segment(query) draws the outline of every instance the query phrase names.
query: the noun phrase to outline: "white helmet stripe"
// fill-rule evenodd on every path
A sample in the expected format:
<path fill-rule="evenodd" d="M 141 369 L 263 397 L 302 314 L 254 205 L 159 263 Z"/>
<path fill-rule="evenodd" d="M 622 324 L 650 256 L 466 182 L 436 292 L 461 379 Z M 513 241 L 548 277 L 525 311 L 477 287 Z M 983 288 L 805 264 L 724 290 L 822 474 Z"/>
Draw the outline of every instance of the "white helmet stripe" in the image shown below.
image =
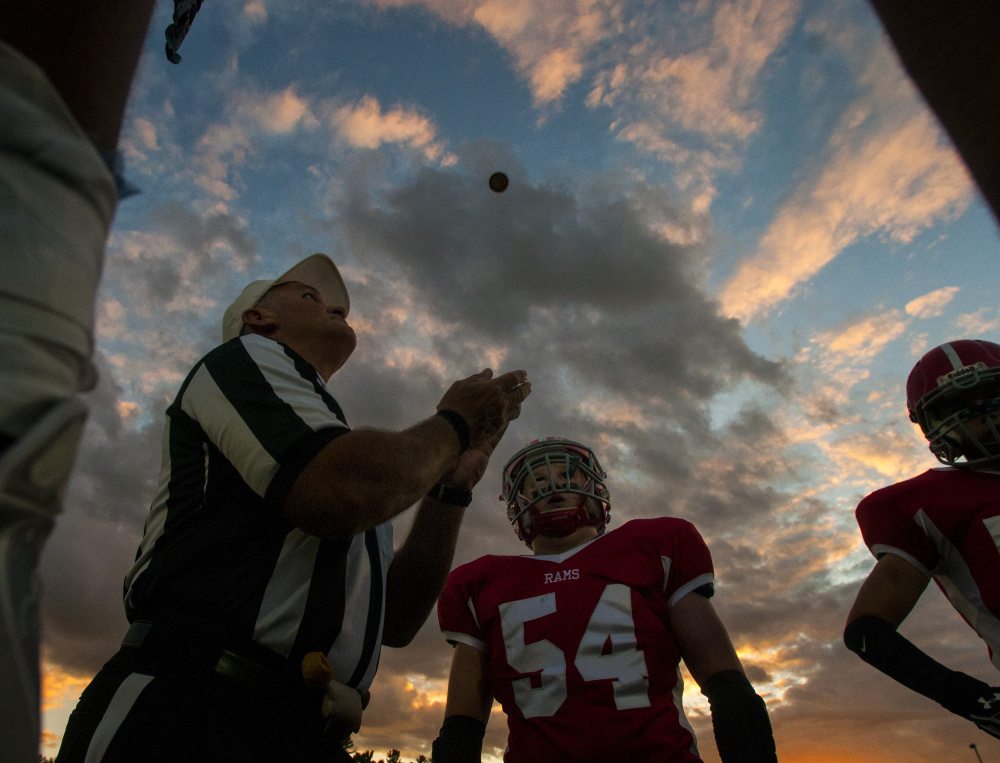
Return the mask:
<path fill-rule="evenodd" d="M 958 370 L 964 366 L 964 364 L 950 343 L 945 343 L 940 345 L 940 349 L 944 352 L 949 360 L 952 364 L 954 370 Z"/>

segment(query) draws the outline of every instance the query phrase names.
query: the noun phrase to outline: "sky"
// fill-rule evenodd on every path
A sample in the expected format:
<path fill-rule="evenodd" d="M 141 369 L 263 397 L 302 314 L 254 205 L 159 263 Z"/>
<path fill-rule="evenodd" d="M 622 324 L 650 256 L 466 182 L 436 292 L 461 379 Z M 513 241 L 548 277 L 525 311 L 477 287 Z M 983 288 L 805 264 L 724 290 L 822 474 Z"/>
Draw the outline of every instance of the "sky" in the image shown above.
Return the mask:
<path fill-rule="evenodd" d="M 163 413 L 191 366 L 219 342 L 222 311 L 250 279 L 276 276 L 309 253 L 326 252 L 338 263 L 348 286 L 359 349 L 328 385 L 353 426 L 402 428 L 427 417 L 451 382 L 483 369 L 527 369 L 534 391 L 498 449 L 464 522 L 455 564 L 487 553 L 524 554 L 498 500 L 501 466 L 518 447 L 540 436 L 559 435 L 591 444 L 609 473 L 613 528 L 632 518 L 671 515 L 694 521 L 711 548 L 717 575 L 715 604 L 770 715 L 782 763 L 974 761 L 973 742 L 985 761 L 1000 760 L 1000 743 L 860 662 L 841 642 L 845 616 L 873 562 L 852 514 L 863 495 L 936 465 L 905 411 L 904 379 L 923 351 L 962 336 L 998 340 L 998 228 L 958 156 L 901 69 L 865 0 L 801 0 L 206 0 L 174 66 L 162 54 L 172 3 L 159 2 L 134 85 L 120 143 L 128 177 L 142 192 L 121 202 L 110 237 L 98 305 L 96 364 L 101 374 L 65 507 L 43 555 L 43 754 L 53 756 L 78 693 L 117 647 L 127 627 L 120 596 L 158 476 Z M 442 722 L 450 652 L 432 617 L 409 647 L 385 650 L 356 748 L 427 755 Z M 900 631 L 946 665 L 997 684 L 985 647 L 932 585 Z M 706 702 L 690 679 L 684 701 L 706 761 L 718 761 Z M 505 721 L 495 706 L 483 750 L 497 756 L 505 743 Z M 494 170 L 507 173 L 511 187 L 496 195 L 486 183 Z M 397 542 L 405 536 L 410 512 L 396 520 Z"/>

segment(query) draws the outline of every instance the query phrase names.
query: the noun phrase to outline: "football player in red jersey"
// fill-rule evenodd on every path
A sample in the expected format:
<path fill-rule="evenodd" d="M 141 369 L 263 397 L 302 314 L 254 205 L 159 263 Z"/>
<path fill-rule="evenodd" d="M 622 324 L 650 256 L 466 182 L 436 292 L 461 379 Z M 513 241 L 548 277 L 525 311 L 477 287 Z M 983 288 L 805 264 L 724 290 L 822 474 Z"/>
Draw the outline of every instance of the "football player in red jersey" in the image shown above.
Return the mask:
<path fill-rule="evenodd" d="M 693 732 L 684 715 L 679 664 L 681 658 L 710 701 L 717 745 L 724 763 L 776 763 L 775 746 L 766 707 L 747 679 L 726 630 L 709 600 L 713 592 L 713 566 L 707 547 L 692 523 L 672 517 L 633 520 L 605 534 L 610 514 L 610 496 L 601 464 L 589 447 L 558 437 L 533 442 L 513 456 L 504 469 L 502 498 L 517 536 L 532 549 L 533 556 L 485 556 L 453 570 L 437 608 L 443 634 L 455 646 L 444 723 L 431 755 L 436 763 L 480 761 L 484 732 L 495 697 L 507 715 L 509 731 L 505 762 L 651 760 L 673 763 L 700 761 Z"/>
<path fill-rule="evenodd" d="M 941 466 L 868 495 L 855 512 L 866 544 L 878 560 L 861 589 L 849 615 L 844 642 L 864 660 L 902 684 L 930 698 L 1000 739 L 1000 689 L 937 663 L 896 631 L 933 578 L 961 615 L 986 642 L 994 666 L 1000 668 L 1000 432 L 1000 345 L 982 340 L 957 340 L 932 349 L 916 364 L 907 381 L 907 403 L 911 420 L 919 424 Z"/>

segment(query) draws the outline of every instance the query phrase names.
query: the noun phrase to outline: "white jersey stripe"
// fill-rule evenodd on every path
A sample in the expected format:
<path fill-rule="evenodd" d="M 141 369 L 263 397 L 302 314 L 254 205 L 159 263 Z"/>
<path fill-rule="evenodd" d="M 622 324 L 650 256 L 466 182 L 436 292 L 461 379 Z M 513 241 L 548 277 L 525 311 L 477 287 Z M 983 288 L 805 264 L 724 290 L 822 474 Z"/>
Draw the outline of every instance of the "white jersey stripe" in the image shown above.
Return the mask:
<path fill-rule="evenodd" d="M 692 740 L 691 745 L 689 749 L 692 754 L 699 757 L 696 734 L 684 711 L 683 700 L 684 683 L 680 668 L 678 665 L 676 681 L 673 691 L 673 702 L 674 706 L 677 710 L 679 724 L 691 734 Z"/>
<path fill-rule="evenodd" d="M 967 564 L 958 551 L 921 509 L 914 518 L 936 545 L 942 558 L 939 568 L 953 570 L 953 574 L 948 576 L 938 573 L 935 577 L 954 607 L 968 621 L 990 648 L 993 665 L 1000 669 L 1000 621 L 984 606 L 979 589 L 972 576 Z"/>
<path fill-rule="evenodd" d="M 134 580 L 145 571 L 151 561 L 156 541 L 162 535 L 166 518 L 166 502 L 169 492 L 170 470 L 163 469 L 160 474 L 156 493 L 153 499 L 150 512 L 147 516 L 135 563 L 125 577 L 125 593 L 124 600 L 126 612 L 131 611 L 134 604 L 132 600 L 133 584 Z M 166 417 L 165 427 L 161 445 L 161 455 L 162 463 L 169 463 L 169 445 L 172 422 L 171 417 Z"/>
<path fill-rule="evenodd" d="M 285 403 L 289 405 L 298 417 L 314 431 L 331 425 L 329 412 L 316 406 L 316 392 L 304 385 L 299 380 L 287 375 L 269 375 L 267 380 L 275 394 Z M 281 367 L 289 362 L 281 346 L 274 342 L 256 342 L 244 341 L 244 348 L 255 363 L 262 368 Z M 321 378 L 317 375 L 313 383 L 325 388 Z"/>
<path fill-rule="evenodd" d="M 238 414 L 230 401 L 216 383 L 206 366 L 202 365 L 193 376 L 182 400 L 182 410 L 198 422 L 208 437 L 229 459 L 245 482 L 258 496 L 263 497 L 279 466 L 261 445 L 248 425 Z"/>
<path fill-rule="evenodd" d="M 394 557 L 393 536 L 393 527 L 391 522 L 386 522 L 376 528 L 382 569 L 381 574 L 383 589 Z M 383 595 L 381 599 L 381 610 L 378 622 L 378 629 L 375 641 L 375 650 L 371 658 L 367 669 L 358 685 L 362 689 L 369 687 L 374 679 L 378 667 L 380 650 L 379 646 L 382 642 L 385 620 L 386 597 Z M 334 649 L 338 648 L 335 643 Z M 334 659 L 330 658 L 332 664 Z"/>
<path fill-rule="evenodd" d="M 668 606 L 672 607 L 682 598 L 693 591 L 705 585 L 714 583 L 714 575 L 711 573 L 705 573 L 696 577 L 684 585 L 678 588 L 668 601 Z"/>
<path fill-rule="evenodd" d="M 286 657 L 290 654 L 305 610 L 315 561 L 320 544 L 320 538 L 308 535 L 296 528 L 287 534 L 273 572 L 267 584 L 257 617 L 254 630 L 254 640 Z"/>
<path fill-rule="evenodd" d="M 91 740 L 84 763 L 100 763 L 119 728 L 145 687 L 153 680 L 153 676 L 139 673 L 131 673 L 121 684 L 118 688 L 102 718 Z"/>
<path fill-rule="evenodd" d="M 367 562 L 368 554 L 364 533 L 353 538 L 347 559 L 347 572 L 348 578 L 345 582 L 345 612 L 352 613 L 345 620 L 338 635 L 329 651 L 328 657 L 334 669 L 334 675 L 342 675 L 345 682 L 354 673 L 363 650 L 365 631 L 370 604 L 371 573 Z M 368 684 L 363 681 L 358 688 L 367 688 Z"/>
<path fill-rule="evenodd" d="M 929 570 L 917 559 L 912 555 L 903 550 L 896 547 L 885 544 L 873 544 L 871 548 L 872 554 L 878 559 L 883 555 L 889 553 L 899 556 L 907 561 L 924 574 L 928 578 L 933 578 L 933 573 Z"/>
<path fill-rule="evenodd" d="M 487 644 L 483 641 L 472 636 L 460 632 L 450 631 L 443 631 L 442 633 L 446 640 L 451 643 L 462 643 L 472 647 L 482 652 L 487 652 Z"/>

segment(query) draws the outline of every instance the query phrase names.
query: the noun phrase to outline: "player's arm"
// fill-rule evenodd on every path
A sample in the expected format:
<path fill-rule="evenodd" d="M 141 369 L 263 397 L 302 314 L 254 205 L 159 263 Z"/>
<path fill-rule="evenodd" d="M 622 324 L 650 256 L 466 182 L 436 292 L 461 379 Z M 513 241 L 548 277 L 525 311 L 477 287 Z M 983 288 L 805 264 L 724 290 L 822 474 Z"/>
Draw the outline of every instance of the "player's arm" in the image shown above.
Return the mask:
<path fill-rule="evenodd" d="M 709 599 L 696 592 L 688 594 L 675 603 L 670 612 L 670 624 L 685 664 L 709 700 L 717 746 L 723 763 L 777 763 L 772 729 L 764 702 L 756 693 L 748 680 L 728 634 Z"/>
<path fill-rule="evenodd" d="M 445 719 L 438 738 L 433 741 L 432 758 L 436 763 L 478 763 L 481 759 L 482 744 L 493 701 L 487 669 L 488 654 L 467 644 L 457 643 L 455 647 L 449 680 Z"/>
<path fill-rule="evenodd" d="M 924 572 L 899 555 L 890 553 L 882 556 L 864 583 L 849 614 L 844 636 L 845 645 L 865 661 L 903 685 L 937 702 L 950 711 L 972 721 L 989 734 L 1000 738 L 1000 690 L 961 672 L 951 670 L 933 659 L 900 634 L 896 630 L 916 604 L 928 584 L 928 579 Z"/>
<path fill-rule="evenodd" d="M 285 517 L 305 532 L 322 537 L 350 537 L 387 521 L 415 504 L 450 470 L 455 467 L 459 456 L 468 448 L 478 448 L 520 414 L 520 404 L 532 390 L 525 371 L 513 371 L 493 379 L 491 370 L 455 382 L 440 401 L 437 409 L 456 412 L 459 417 L 435 415 L 408 429 L 398 432 L 363 429 L 348 432 L 327 443 L 298 474 L 282 505 Z"/>

